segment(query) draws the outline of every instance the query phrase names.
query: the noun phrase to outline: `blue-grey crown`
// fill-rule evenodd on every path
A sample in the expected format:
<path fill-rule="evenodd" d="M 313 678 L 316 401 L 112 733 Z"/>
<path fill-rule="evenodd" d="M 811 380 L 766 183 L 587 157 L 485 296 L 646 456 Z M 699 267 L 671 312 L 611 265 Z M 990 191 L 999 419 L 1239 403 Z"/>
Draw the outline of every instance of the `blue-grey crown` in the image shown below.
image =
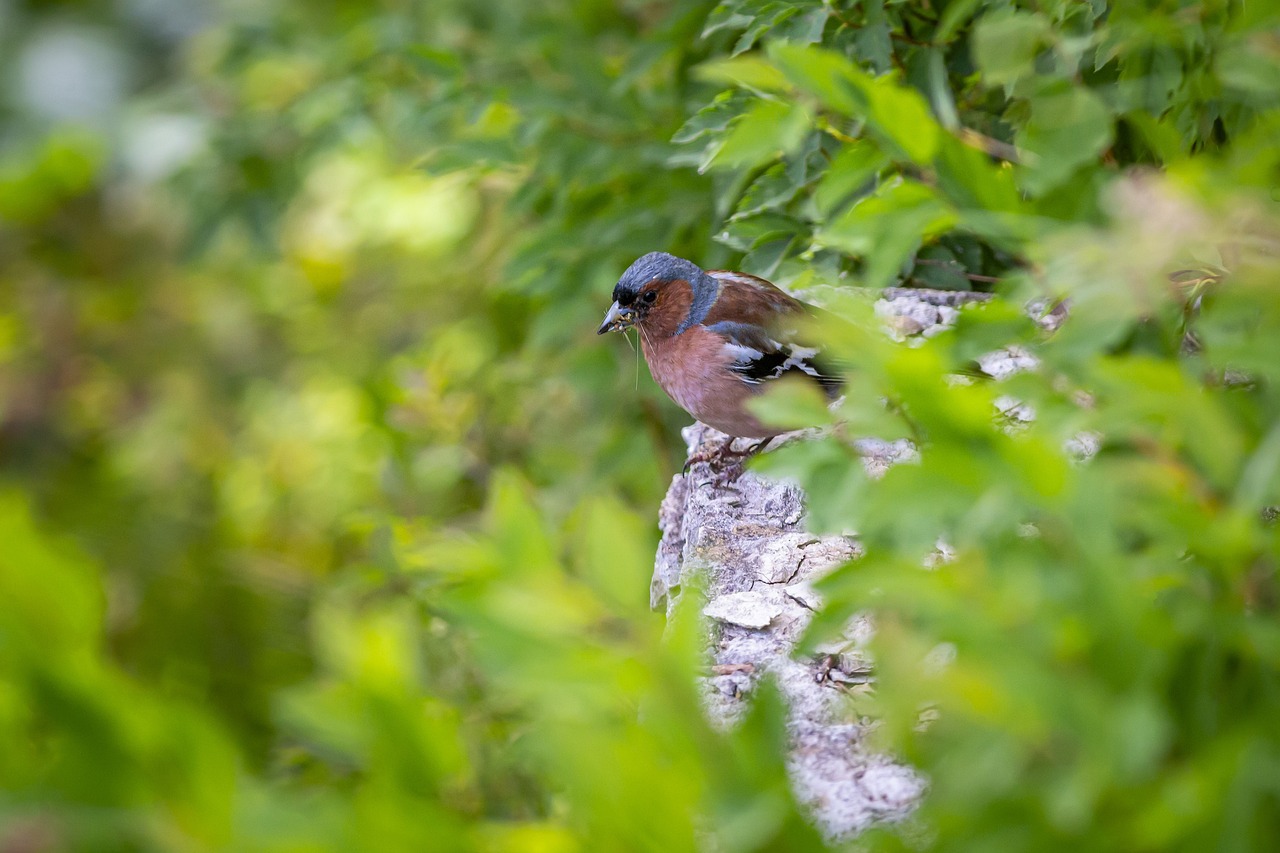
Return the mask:
<path fill-rule="evenodd" d="M 646 284 L 655 280 L 686 280 L 696 287 L 706 275 L 702 269 L 692 262 L 664 252 L 651 252 L 634 261 L 622 275 L 617 284 L 617 290 L 635 294 Z"/>

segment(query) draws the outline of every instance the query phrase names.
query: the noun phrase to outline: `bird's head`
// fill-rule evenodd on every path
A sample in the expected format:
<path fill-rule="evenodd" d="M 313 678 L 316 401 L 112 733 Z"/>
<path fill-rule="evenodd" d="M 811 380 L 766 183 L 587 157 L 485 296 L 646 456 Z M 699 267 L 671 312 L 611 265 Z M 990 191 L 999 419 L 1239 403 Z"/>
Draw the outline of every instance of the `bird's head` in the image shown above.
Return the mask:
<path fill-rule="evenodd" d="M 715 280 L 694 263 L 663 252 L 651 252 L 638 259 L 627 268 L 613 290 L 613 303 L 597 333 L 602 334 L 611 331 L 623 331 L 630 327 L 645 324 L 652 316 L 666 315 L 678 323 L 692 315 L 694 305 L 701 309 L 704 301 L 708 308 L 718 288 Z M 677 334 L 688 326 L 682 322 L 680 328 L 672 330 Z"/>

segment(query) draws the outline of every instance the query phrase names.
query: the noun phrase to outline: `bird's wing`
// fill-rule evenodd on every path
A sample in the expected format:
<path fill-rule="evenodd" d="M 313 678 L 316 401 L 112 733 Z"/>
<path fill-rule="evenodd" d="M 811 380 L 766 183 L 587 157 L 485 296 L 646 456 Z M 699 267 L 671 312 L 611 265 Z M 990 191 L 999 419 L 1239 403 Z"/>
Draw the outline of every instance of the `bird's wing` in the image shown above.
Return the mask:
<path fill-rule="evenodd" d="M 760 324 L 769 327 L 779 316 L 807 313 L 810 307 L 764 279 L 744 273 L 721 270 L 712 270 L 707 273 L 719 283 L 720 289 L 716 301 L 703 322 L 709 325 L 721 320 Z"/>
<path fill-rule="evenodd" d="M 731 321 L 720 321 L 705 327 L 725 340 L 724 346 L 731 359 L 729 368 L 748 384 L 759 385 L 792 373 L 809 377 L 818 382 L 829 397 L 836 397 L 842 382 L 835 373 L 825 368 L 818 348 L 805 346 L 756 324 Z"/>

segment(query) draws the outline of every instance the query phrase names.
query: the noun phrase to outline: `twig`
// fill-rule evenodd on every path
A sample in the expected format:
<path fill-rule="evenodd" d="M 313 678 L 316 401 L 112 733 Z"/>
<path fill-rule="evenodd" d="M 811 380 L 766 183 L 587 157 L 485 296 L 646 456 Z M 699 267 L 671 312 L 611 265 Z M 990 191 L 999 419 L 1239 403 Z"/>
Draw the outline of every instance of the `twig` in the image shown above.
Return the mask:
<path fill-rule="evenodd" d="M 957 136 L 961 141 L 990 155 L 1017 164 L 1033 164 L 1037 158 L 1032 152 L 1021 151 L 1014 146 L 995 139 L 968 128 L 960 128 L 957 132 Z"/>

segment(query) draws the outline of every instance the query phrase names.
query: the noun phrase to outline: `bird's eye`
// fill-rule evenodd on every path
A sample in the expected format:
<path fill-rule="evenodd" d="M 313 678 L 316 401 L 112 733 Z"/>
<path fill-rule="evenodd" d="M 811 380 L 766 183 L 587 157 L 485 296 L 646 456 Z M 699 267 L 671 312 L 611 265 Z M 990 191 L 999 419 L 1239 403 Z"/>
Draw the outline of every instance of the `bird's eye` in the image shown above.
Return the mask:
<path fill-rule="evenodd" d="M 649 304 L 653 303 L 657 295 L 656 291 L 651 290 L 644 293 L 642 297 L 643 301 Z"/>

